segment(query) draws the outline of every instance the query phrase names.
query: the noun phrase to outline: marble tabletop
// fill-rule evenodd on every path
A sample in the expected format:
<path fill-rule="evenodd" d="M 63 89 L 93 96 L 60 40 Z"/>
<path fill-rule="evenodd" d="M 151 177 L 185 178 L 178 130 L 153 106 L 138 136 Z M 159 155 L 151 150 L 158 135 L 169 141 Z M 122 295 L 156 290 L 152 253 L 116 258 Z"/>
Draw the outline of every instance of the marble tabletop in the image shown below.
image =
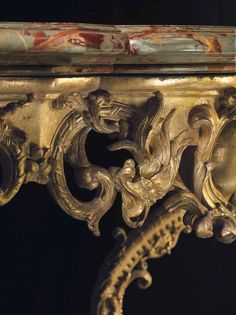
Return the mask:
<path fill-rule="evenodd" d="M 70 23 L 33 23 L 1 22 L 0 27 L 0 75 L 23 74 L 65 74 L 128 73 L 150 73 L 154 74 L 183 73 L 236 73 L 236 28 L 219 26 L 170 26 L 148 25 L 144 26 L 132 25 L 98 25 Z"/>

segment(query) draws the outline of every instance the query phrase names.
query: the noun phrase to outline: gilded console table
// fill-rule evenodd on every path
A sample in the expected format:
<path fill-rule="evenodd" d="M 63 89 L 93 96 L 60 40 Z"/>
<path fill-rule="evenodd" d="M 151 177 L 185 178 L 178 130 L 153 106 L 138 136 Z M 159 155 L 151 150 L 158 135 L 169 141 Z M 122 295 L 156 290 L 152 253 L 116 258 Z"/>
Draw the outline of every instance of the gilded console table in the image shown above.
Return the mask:
<path fill-rule="evenodd" d="M 99 235 L 99 221 L 111 207 L 118 193 L 122 196 L 121 213 L 126 224 L 133 230 L 128 235 L 121 229 L 116 230 L 117 246 L 107 259 L 99 275 L 94 289 L 91 306 L 91 314 L 122 314 L 123 297 L 129 284 L 136 279 L 141 287 L 146 288 L 151 284 L 151 276 L 148 272 L 147 260 L 168 254 L 176 244 L 181 232 L 190 233 L 193 229 L 198 237 L 206 238 L 214 236 L 222 242 L 229 243 L 236 239 L 236 133 L 236 81 L 235 70 L 236 30 L 232 27 L 164 26 L 116 26 L 52 23 L 1 23 L 0 29 L 0 149 L 2 172 L 0 191 L 0 205 L 10 202 L 22 185 L 31 182 L 46 185 L 53 198 L 66 213 L 76 219 L 85 221 L 93 234 Z M 107 169 L 90 163 L 85 150 L 86 137 L 91 130 L 104 134 L 114 139 L 108 150 L 129 150 L 131 157 L 120 168 L 115 165 Z M 77 186 L 96 191 L 94 199 L 88 202 L 79 201 L 69 190 L 64 171 L 64 160 L 73 167 Z M 190 182 L 184 181 L 184 164 L 179 172 L 183 152 L 189 147 L 195 147 L 194 160 Z"/>

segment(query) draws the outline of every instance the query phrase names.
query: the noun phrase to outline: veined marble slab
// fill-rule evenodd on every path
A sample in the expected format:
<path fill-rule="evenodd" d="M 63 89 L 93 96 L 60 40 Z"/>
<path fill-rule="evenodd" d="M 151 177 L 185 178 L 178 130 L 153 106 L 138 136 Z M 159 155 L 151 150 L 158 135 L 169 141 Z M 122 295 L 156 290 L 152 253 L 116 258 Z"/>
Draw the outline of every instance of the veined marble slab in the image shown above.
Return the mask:
<path fill-rule="evenodd" d="M 236 73 L 236 27 L 194 26 L 165 26 L 151 25 L 147 26 L 99 25 L 68 23 L 16 23 L 0 23 L 0 75 L 23 74 L 59 74 L 110 73 L 188 73 Z"/>

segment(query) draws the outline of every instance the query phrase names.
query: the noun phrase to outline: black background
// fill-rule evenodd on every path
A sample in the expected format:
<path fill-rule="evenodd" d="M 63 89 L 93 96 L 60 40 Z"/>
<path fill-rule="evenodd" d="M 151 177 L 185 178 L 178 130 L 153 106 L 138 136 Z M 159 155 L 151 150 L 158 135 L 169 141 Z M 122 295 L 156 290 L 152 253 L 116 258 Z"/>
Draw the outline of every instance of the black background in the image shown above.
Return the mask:
<path fill-rule="evenodd" d="M 50 0 L 25 0 L 17 1 L 1 0 L 0 20 L 19 21 L 62 21 L 92 23 L 129 24 L 190 24 L 223 25 L 235 25 L 235 19 L 236 5 L 234 0 L 200 0 L 196 1 L 186 0 L 122 0 L 118 1 L 98 0 L 64 0 L 60 1 Z"/>
<path fill-rule="evenodd" d="M 123 226 L 120 211 L 120 198 L 118 198 L 114 206 L 102 220 L 101 225 L 102 237 L 96 238 L 88 230 L 85 223 L 76 221 L 67 216 L 54 202 L 45 187 L 29 183 L 23 187 L 13 201 L 1 208 L 0 235 L 0 314 L 5 315 L 88 315 L 92 288 L 102 262 L 115 243 L 111 236 L 113 228 L 118 225 Z M 128 290 L 125 301 L 125 315 L 185 314 L 212 315 L 236 314 L 235 284 L 236 280 L 236 244 L 224 245 L 214 240 L 200 240 L 193 235 L 187 236 L 183 235 L 172 255 L 156 261 L 150 261 L 150 270 L 154 279 L 153 286 L 145 291 L 138 289 L 133 283 Z M 76 0 L 50 1 L 15 1 L 1 0 L 0 21 L 57 21 L 122 24 L 195 24 L 218 25 L 235 25 L 236 1 L 223 0 L 176 1 L 172 0 L 148 1 L 141 0 L 131 1 L 80 1 Z M 128 154 L 109 153 L 106 149 L 107 138 L 91 133 L 87 143 L 88 154 L 91 161 L 103 166 L 116 165 L 121 166 Z M 73 190 L 74 186 L 71 170 L 67 167 L 68 180 Z M 83 191 L 77 191 L 81 198 L 90 197 Z M 190 165 L 191 159 L 185 159 Z"/>

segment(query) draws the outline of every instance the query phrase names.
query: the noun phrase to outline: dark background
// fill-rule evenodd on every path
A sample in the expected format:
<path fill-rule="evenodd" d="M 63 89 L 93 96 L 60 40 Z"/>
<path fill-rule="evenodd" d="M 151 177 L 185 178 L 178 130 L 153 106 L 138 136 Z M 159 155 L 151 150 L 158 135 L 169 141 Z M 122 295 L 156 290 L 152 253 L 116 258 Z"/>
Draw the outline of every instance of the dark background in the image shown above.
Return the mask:
<path fill-rule="evenodd" d="M 0 233 L 0 314 L 5 315 L 87 315 L 89 311 L 89 304 L 92 288 L 102 262 L 115 243 L 111 236 L 113 228 L 118 225 L 123 226 L 120 211 L 120 198 L 101 222 L 102 237 L 96 238 L 88 230 L 85 223 L 76 221 L 67 216 L 54 202 L 45 187 L 29 183 L 23 187 L 13 201 L 1 208 Z M 214 240 L 200 240 L 193 235 L 187 236 L 183 235 L 172 255 L 149 263 L 154 280 L 152 287 L 145 291 L 138 289 L 133 283 L 128 290 L 125 301 L 125 315 L 187 314 L 212 315 L 236 314 L 235 295 L 236 271 L 236 244 L 224 245 Z M 235 25 L 236 1 L 222 0 L 176 1 L 172 0 L 148 1 L 141 0 L 131 1 L 80 1 L 76 0 L 50 1 L 2 1 L 0 15 L 1 21 L 57 21 L 122 24 L 195 24 L 218 25 Z M 127 156 L 110 153 L 106 150 L 107 138 L 91 133 L 87 143 L 90 160 L 102 166 L 121 165 Z M 68 180 L 73 189 L 74 184 L 71 174 L 71 170 L 67 167 Z M 84 191 L 77 191 L 81 198 L 89 197 Z"/>
<path fill-rule="evenodd" d="M 59 1 L 51 0 L 23 0 L 19 1 L 1 0 L 0 20 L 17 21 L 62 21 L 92 23 L 129 24 L 195 24 L 218 25 L 235 25 L 235 19 L 236 5 L 234 0 L 200 0 L 196 1 L 190 0 L 124 0 L 115 1 L 101 0 L 63 0 Z"/>

